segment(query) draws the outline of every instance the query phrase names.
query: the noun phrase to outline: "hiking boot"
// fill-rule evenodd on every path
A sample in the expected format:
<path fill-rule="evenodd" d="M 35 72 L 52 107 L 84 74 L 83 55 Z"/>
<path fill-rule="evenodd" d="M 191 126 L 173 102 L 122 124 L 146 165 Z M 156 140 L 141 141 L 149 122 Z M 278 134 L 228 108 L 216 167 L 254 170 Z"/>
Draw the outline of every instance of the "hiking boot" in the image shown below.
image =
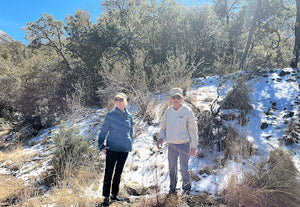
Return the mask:
<path fill-rule="evenodd" d="M 102 203 L 103 206 L 109 206 L 109 197 L 105 197 L 103 202 Z"/>
<path fill-rule="evenodd" d="M 113 195 L 109 198 L 113 201 L 123 201 L 125 200 L 119 197 L 120 196 Z"/>

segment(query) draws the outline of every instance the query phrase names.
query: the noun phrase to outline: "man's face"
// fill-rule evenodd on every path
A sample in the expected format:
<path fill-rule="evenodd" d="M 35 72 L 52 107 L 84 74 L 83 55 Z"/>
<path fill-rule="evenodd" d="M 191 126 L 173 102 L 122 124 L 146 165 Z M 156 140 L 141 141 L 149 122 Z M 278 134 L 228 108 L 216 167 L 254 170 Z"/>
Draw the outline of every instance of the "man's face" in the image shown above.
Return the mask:
<path fill-rule="evenodd" d="M 173 97 L 170 97 L 171 103 L 172 101 L 173 106 L 175 109 L 179 109 L 182 103 L 183 97 L 182 97 L 178 95 L 174 95 Z"/>

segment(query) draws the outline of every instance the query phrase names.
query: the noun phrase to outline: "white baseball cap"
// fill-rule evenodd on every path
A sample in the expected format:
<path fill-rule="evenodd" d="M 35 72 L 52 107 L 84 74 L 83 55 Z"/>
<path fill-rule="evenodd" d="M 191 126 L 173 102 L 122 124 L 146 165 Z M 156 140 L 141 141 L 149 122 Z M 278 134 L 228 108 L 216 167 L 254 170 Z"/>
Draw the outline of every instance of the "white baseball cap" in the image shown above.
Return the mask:
<path fill-rule="evenodd" d="M 183 93 L 182 89 L 178 88 L 172 88 L 170 92 L 170 96 L 172 97 L 176 95 L 180 95 L 178 96 L 183 97 Z"/>

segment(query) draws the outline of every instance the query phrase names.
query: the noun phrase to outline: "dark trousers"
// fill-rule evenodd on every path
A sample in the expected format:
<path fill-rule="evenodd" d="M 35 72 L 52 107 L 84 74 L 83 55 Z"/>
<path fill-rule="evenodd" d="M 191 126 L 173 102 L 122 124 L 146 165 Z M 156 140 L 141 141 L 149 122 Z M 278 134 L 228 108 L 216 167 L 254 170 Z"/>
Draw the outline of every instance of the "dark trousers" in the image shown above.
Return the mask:
<path fill-rule="evenodd" d="M 190 155 L 189 156 L 190 145 L 189 143 L 179 144 L 173 144 L 169 143 L 168 146 L 168 157 L 170 176 L 170 188 L 171 192 L 176 190 L 177 180 L 177 165 L 178 159 L 179 157 L 180 165 L 180 170 L 182 178 L 182 189 L 185 190 L 189 190 L 191 189 L 190 176 L 188 170 L 188 163 Z"/>
<path fill-rule="evenodd" d="M 104 180 L 103 187 L 103 196 L 105 197 L 109 197 L 110 193 L 110 189 L 112 189 L 111 193 L 114 195 L 117 195 L 119 191 L 119 186 L 123 169 L 128 155 L 128 152 L 121 152 L 109 151 L 108 149 L 106 157 L 106 164 Z M 113 182 L 111 186 L 111 182 L 113 173 L 114 172 Z"/>

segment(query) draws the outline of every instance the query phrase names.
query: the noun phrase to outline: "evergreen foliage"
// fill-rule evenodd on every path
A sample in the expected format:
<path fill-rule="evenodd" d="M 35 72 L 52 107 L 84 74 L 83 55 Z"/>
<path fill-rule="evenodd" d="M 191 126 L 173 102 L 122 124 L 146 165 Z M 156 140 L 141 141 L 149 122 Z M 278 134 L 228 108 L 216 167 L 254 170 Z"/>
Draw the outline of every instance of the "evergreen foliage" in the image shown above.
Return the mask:
<path fill-rule="evenodd" d="M 54 147 L 52 161 L 54 167 L 56 172 L 59 176 L 66 177 L 71 173 L 83 166 L 87 163 L 89 163 L 88 160 L 92 153 L 92 149 L 90 148 L 90 144 L 86 141 L 84 136 L 79 135 L 79 129 L 75 127 L 68 127 L 65 122 L 61 122 L 59 126 L 59 133 L 53 136 Z"/>
<path fill-rule="evenodd" d="M 232 73 L 241 69 L 247 70 L 251 69 L 288 67 L 293 56 L 296 7 L 295 2 L 286 0 L 253 0 L 249 1 L 241 0 L 216 0 L 209 4 L 200 4 L 196 6 L 186 6 L 173 0 L 156 1 L 152 0 L 104 0 L 102 4 L 102 12 L 96 24 L 92 24 L 88 11 L 77 10 L 74 15 L 68 15 L 63 21 L 55 19 L 52 15 L 44 14 L 36 21 L 28 23 L 25 29 L 28 46 L 15 42 L 0 45 L 0 111 L 1 117 L 13 119 L 11 115 L 16 111 L 22 114 L 39 115 L 44 123 L 51 123 L 55 115 L 62 114 L 69 106 L 70 100 L 65 98 L 78 93 L 76 85 L 85 86 L 84 90 L 80 91 L 81 101 L 87 105 L 102 105 L 107 103 L 108 96 L 112 91 L 112 85 L 116 86 L 115 90 L 125 91 L 133 97 L 137 97 L 138 103 L 142 105 L 146 101 L 139 98 L 139 94 L 150 94 L 154 92 L 166 90 L 179 80 L 182 88 L 190 77 L 201 77 L 209 75 Z M 120 85 L 112 82 L 113 79 L 122 81 Z M 177 71 L 186 71 L 179 75 Z M 124 80 L 119 80 L 122 73 Z"/>

